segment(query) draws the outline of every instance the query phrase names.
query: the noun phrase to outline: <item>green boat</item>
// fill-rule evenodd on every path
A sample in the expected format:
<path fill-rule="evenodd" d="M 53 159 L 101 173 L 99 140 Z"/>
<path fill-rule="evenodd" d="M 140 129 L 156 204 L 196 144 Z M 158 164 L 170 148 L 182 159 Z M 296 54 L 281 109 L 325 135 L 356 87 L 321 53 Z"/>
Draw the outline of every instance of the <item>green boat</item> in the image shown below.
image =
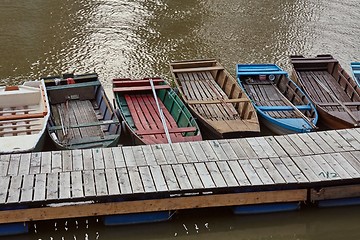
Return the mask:
<path fill-rule="evenodd" d="M 118 109 L 117 109 L 119 117 L 122 121 L 123 129 L 130 133 L 132 144 L 153 144 L 170 143 L 192 141 L 200 141 L 202 138 L 199 128 L 194 118 L 179 97 L 172 89 L 167 82 L 160 78 L 147 78 L 135 80 L 127 78 L 113 79 L 113 91 Z"/>
<path fill-rule="evenodd" d="M 66 74 L 59 76 L 45 77 L 44 79 L 49 99 L 51 111 L 51 115 L 48 124 L 48 132 L 56 147 L 61 150 L 68 149 L 77 149 L 101 147 L 108 147 L 117 146 L 120 138 L 121 126 L 114 110 L 102 86 L 96 73 L 78 75 Z"/>

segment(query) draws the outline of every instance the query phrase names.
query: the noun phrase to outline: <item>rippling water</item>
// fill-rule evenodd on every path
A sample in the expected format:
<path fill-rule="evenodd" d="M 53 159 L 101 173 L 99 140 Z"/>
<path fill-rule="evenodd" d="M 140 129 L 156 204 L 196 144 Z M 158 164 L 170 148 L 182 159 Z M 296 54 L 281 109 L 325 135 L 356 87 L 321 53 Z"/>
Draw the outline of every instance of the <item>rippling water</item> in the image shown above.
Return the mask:
<path fill-rule="evenodd" d="M 15 0 L 0 0 L 0 84 L 18 83 L 24 80 L 71 71 L 79 73 L 97 71 L 105 87 L 109 89 L 112 77 L 135 77 L 162 76 L 170 79 L 168 63 L 172 60 L 203 58 L 218 58 L 233 75 L 236 63 L 256 62 L 260 63 L 269 62 L 278 64 L 290 71 L 288 55 L 293 54 L 302 54 L 308 56 L 330 53 L 348 70 L 351 61 L 360 61 L 360 1 L 356 0 L 271 0 L 256 0 L 252 1 L 236 0 L 146 0 Z M 48 223 L 52 227 L 39 223 L 35 233 L 11 239 L 149 239 L 168 239 L 172 238 L 193 239 L 329 239 L 360 239 L 358 208 L 345 209 L 305 211 L 287 214 L 239 217 L 220 211 L 212 215 L 202 211 L 195 216 L 191 213 L 175 218 L 172 222 L 137 226 L 105 228 L 92 219 L 87 224 L 82 221 L 76 224 L 74 220 L 60 222 L 54 228 L 54 222 Z"/>

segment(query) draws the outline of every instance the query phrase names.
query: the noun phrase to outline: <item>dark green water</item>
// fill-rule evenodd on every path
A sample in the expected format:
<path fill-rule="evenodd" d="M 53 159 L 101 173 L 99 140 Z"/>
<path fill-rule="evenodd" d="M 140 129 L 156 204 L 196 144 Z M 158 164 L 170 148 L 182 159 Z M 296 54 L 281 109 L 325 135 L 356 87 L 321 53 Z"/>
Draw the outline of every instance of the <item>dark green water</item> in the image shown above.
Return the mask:
<path fill-rule="evenodd" d="M 134 0 L 130 1 L 116 0 L 0 0 L 0 84 L 19 83 L 25 80 L 72 71 L 79 73 L 97 71 L 106 89 L 111 90 L 111 79 L 115 77 L 140 77 L 161 76 L 170 80 L 168 63 L 172 60 L 203 58 L 217 58 L 234 75 L 235 63 L 277 63 L 286 70 L 291 71 L 288 56 L 292 54 L 301 54 L 307 56 L 330 53 L 338 60 L 347 71 L 351 61 L 360 61 L 360 1 L 356 0 L 272 0 L 256 0 L 252 1 L 236 0 L 176 0 Z M 104 227 L 94 219 L 66 220 L 59 222 L 38 223 L 31 227 L 32 234 L 1 239 L 146 239 L 238 239 L 300 239 L 326 240 L 331 239 L 360 239 L 360 207 L 346 207 L 333 209 L 308 209 L 292 213 L 250 216 L 234 216 L 227 210 L 186 211 L 176 215 L 172 221 L 164 223 L 117 227 Z"/>

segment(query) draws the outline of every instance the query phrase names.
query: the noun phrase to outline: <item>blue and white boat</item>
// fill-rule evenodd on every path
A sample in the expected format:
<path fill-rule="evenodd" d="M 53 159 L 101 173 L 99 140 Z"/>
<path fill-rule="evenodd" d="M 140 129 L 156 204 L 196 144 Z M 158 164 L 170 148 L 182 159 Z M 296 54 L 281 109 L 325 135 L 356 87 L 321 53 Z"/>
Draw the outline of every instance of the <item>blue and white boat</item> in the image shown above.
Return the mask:
<path fill-rule="evenodd" d="M 354 79 L 360 87 L 360 62 L 352 62 L 351 64 L 351 68 L 354 78 Z"/>
<path fill-rule="evenodd" d="M 318 119 L 318 115 L 316 109 L 305 93 L 289 78 L 288 73 L 283 70 L 278 66 L 274 64 L 237 64 L 237 78 L 238 82 L 250 98 L 258 114 L 260 121 L 273 132 L 277 134 L 303 133 L 313 131 L 317 129 L 316 124 Z"/>

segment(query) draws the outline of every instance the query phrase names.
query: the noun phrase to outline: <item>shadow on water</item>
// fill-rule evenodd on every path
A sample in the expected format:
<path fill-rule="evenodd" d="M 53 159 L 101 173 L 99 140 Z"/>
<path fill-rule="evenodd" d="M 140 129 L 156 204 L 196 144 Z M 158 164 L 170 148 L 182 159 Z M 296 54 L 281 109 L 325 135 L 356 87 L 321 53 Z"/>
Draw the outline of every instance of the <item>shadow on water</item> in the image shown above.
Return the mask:
<path fill-rule="evenodd" d="M 205 240 L 232 239 L 243 240 L 247 239 L 262 240 L 266 239 L 279 240 L 286 239 L 301 240 L 314 239 L 318 240 L 341 239 L 345 235 L 347 240 L 359 239 L 360 235 L 358 228 L 360 222 L 360 218 L 353 212 L 360 212 L 360 207 L 341 207 L 343 208 L 322 209 L 306 208 L 296 212 L 254 215 L 233 215 L 229 209 L 220 208 L 182 211 L 175 214 L 172 220 L 160 223 L 120 226 L 103 226 L 101 223 L 101 218 L 63 220 L 57 221 L 37 222 L 30 227 L 31 234 L 2 238 L 1 239 L 15 240 L 56 239 L 101 239 L 105 240 L 126 239 L 194 239 Z"/>

